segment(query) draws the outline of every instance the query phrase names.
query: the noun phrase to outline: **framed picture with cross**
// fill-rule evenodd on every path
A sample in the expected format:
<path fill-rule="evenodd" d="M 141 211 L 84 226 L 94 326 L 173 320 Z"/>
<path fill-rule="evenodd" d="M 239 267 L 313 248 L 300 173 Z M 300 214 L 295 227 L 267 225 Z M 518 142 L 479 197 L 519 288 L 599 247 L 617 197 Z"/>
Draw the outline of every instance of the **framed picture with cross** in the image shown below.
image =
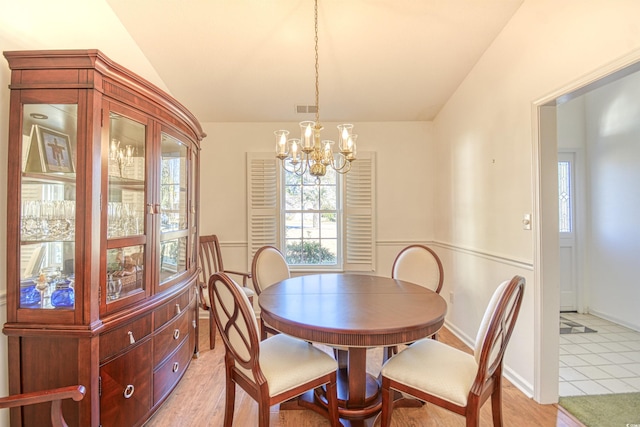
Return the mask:
<path fill-rule="evenodd" d="M 31 143 L 33 149 L 33 143 L 37 141 L 40 163 L 43 172 L 74 173 L 73 155 L 71 151 L 70 139 L 68 135 L 60 132 L 37 125 L 33 125 L 31 135 Z"/>

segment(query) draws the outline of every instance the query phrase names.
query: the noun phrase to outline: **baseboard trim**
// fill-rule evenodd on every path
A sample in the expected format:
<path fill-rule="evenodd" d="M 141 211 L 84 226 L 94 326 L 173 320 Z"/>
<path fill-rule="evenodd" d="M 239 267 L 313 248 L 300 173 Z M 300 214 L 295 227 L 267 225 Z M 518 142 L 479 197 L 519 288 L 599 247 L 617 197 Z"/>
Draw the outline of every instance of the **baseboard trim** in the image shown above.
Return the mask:
<path fill-rule="evenodd" d="M 601 318 L 612 322 L 635 331 L 640 332 L 640 326 L 631 324 L 614 316 L 609 315 L 593 309 L 589 308 L 588 313 Z"/>

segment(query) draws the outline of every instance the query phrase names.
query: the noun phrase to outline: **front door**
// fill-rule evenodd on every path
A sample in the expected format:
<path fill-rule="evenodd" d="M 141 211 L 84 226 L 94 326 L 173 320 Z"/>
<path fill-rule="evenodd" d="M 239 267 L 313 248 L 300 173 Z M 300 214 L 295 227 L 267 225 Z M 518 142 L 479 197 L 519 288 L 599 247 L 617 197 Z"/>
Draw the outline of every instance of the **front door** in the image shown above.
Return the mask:
<path fill-rule="evenodd" d="M 560 251 L 560 311 L 577 311 L 578 307 L 577 252 L 575 218 L 575 152 L 559 152 L 558 157 L 558 183 L 559 205 L 559 229 Z"/>

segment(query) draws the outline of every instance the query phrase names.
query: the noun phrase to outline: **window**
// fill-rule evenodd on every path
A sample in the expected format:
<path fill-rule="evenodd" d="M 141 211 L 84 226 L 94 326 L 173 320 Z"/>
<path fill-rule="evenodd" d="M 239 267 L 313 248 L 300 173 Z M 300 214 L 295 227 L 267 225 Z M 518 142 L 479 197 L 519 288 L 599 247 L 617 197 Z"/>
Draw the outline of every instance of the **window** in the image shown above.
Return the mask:
<path fill-rule="evenodd" d="M 312 179 L 286 179 L 279 162 L 272 153 L 247 153 L 247 188 L 248 264 L 249 268 L 256 250 L 265 245 L 275 245 L 286 255 L 288 245 L 298 244 L 304 249 L 305 242 L 327 249 L 336 256 L 335 262 L 326 260 L 319 263 L 309 263 L 303 260 L 299 265 L 300 269 L 331 268 L 346 271 L 374 271 L 375 253 L 375 152 L 358 152 L 359 158 L 353 163 L 351 171 L 346 175 L 335 178 L 335 186 L 325 176 L 319 188 Z M 334 198 L 331 192 L 335 192 L 335 204 L 328 202 Z"/>
<path fill-rule="evenodd" d="M 332 168 L 327 168 L 327 173 L 318 183 L 314 177 L 307 173 L 302 176 L 282 170 L 284 183 L 283 200 L 281 204 L 284 208 L 284 254 L 289 266 L 308 265 L 337 266 L 341 264 L 339 241 L 340 218 L 338 182 L 341 177 Z"/>
<path fill-rule="evenodd" d="M 573 173 L 572 168 L 572 161 L 568 160 L 562 160 L 558 162 L 558 183 L 559 205 L 559 233 L 571 233 L 573 230 L 573 196 L 572 185 L 573 187 L 572 177 Z"/>

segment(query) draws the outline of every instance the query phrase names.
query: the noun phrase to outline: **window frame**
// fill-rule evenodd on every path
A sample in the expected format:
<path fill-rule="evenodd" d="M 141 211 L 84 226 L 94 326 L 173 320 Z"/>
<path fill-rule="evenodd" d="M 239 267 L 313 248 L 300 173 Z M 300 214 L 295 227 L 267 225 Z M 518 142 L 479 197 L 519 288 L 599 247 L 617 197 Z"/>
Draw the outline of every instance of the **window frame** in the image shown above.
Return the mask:
<path fill-rule="evenodd" d="M 335 212 L 337 224 L 336 229 L 336 262 L 331 264 L 288 264 L 291 271 L 320 271 L 324 272 L 343 271 L 343 256 L 344 236 L 342 224 L 343 220 L 343 175 L 335 172 L 335 192 L 336 196 L 335 205 L 335 210 L 328 210 L 330 214 Z M 297 176 L 295 173 L 288 171 L 281 167 L 280 176 L 281 185 L 280 198 L 280 239 L 279 246 L 286 258 L 287 239 L 286 232 L 286 217 L 287 213 L 299 210 L 288 210 L 286 204 L 287 192 L 284 190 L 288 185 L 286 178 L 287 173 Z M 320 208 L 318 209 L 305 210 L 303 206 L 299 211 L 303 215 L 306 213 L 317 213 L 321 215 L 327 211 Z M 304 183 L 305 179 L 311 181 L 316 180 L 306 172 L 307 178 L 301 177 L 301 182 L 300 187 L 304 187 Z"/>

